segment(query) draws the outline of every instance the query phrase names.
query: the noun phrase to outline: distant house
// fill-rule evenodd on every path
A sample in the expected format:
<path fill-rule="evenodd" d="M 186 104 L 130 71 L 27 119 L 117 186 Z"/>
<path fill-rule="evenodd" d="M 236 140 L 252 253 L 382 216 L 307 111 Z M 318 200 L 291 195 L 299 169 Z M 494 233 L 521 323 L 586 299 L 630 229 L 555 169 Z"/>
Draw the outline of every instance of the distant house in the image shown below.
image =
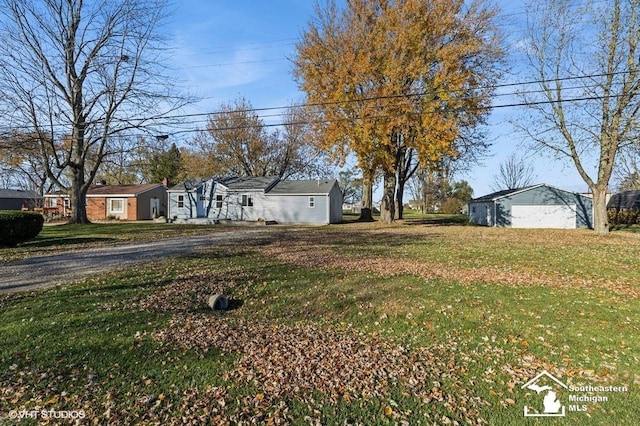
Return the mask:
<path fill-rule="evenodd" d="M 28 191 L 8 189 L 0 189 L 0 210 L 9 210 L 34 209 L 42 206 L 42 198 L 36 191 Z"/>
<path fill-rule="evenodd" d="M 539 184 L 523 188 L 498 191 L 472 200 L 468 204 L 468 213 L 470 222 L 487 226 L 522 228 L 591 228 L 593 221 L 593 201 L 591 197 L 581 194 L 568 191 L 544 184 Z"/>
<path fill-rule="evenodd" d="M 147 220 L 157 217 L 166 215 L 167 207 L 167 188 L 161 184 L 144 184 L 140 185 L 94 185 L 87 191 L 86 200 L 87 217 L 91 220 L 104 220 L 108 219 L 129 220 Z M 45 194 L 45 212 L 55 216 L 68 217 L 71 213 L 69 196 L 60 192 Z"/>
<path fill-rule="evenodd" d="M 342 194 L 337 182 L 333 180 L 281 180 L 277 177 L 215 177 L 198 180 L 187 180 L 168 189 L 169 203 L 169 218 L 178 221 L 210 222 L 225 221 L 263 221 L 267 222 L 320 224 L 337 223 L 342 220 Z"/>
<path fill-rule="evenodd" d="M 623 211 L 640 211 L 640 190 L 632 190 L 628 191 L 625 191 L 612 195 L 607 205 L 607 210 L 614 210 L 618 212 Z"/>

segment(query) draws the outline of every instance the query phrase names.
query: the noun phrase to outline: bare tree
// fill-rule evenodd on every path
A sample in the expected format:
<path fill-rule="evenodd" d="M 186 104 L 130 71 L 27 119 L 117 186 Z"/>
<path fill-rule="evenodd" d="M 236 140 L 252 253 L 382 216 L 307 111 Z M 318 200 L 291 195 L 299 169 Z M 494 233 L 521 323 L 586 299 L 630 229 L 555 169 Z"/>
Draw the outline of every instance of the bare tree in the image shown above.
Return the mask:
<path fill-rule="evenodd" d="M 498 173 L 493 178 L 492 188 L 496 191 L 507 189 L 513 189 L 522 188 L 531 185 L 535 176 L 533 167 L 521 157 L 514 153 L 507 158 L 507 159 L 500 163 Z"/>
<path fill-rule="evenodd" d="M 277 149 L 279 154 L 276 160 L 276 164 L 280 164 L 282 178 L 303 178 L 322 179 L 335 175 L 335 171 L 327 152 L 317 147 L 314 139 L 315 135 L 312 126 L 312 119 L 308 108 L 292 105 L 284 112 L 283 127 Z"/>
<path fill-rule="evenodd" d="M 609 230 L 606 208 L 606 194 L 619 148 L 637 138 L 640 107 L 638 96 L 640 89 L 640 64 L 638 60 L 638 43 L 640 39 L 640 0 L 612 0 L 605 2 L 580 2 L 568 0 L 536 0 L 530 11 L 530 23 L 527 35 L 530 42 L 526 51 L 531 67 L 539 84 L 539 91 L 530 90 L 523 98 L 533 113 L 534 121 L 530 120 L 521 128 L 536 144 L 573 163 L 594 196 L 594 229 L 599 234 L 607 234 Z"/>
<path fill-rule="evenodd" d="M 51 189 L 52 183 L 47 174 L 43 165 L 43 161 L 39 151 L 38 136 L 27 133 L 17 133 L 13 132 L 0 138 L 0 169 L 3 180 L 2 185 L 7 188 L 11 187 L 15 187 L 26 190 L 33 190 L 42 196 Z M 57 178 L 62 178 L 59 174 Z"/>
<path fill-rule="evenodd" d="M 617 191 L 637 190 L 640 189 L 640 165 L 637 163 L 640 158 L 640 146 L 634 144 L 634 145 L 626 147 L 622 149 L 616 161 L 616 166 L 614 172 L 614 177 L 617 182 Z"/>
<path fill-rule="evenodd" d="M 105 147 L 112 136 L 152 125 L 153 121 L 184 103 L 186 99 L 171 94 L 176 84 L 163 77 L 162 56 L 163 45 L 158 30 L 165 16 L 165 0 L 99 0 L 93 1 L 61 0 L 45 0 L 37 2 L 18 0 L 2 0 L 0 6 L 1 21 L 0 34 L 0 92 L 2 100 L 13 109 L 11 116 L 5 118 L 7 125 L 36 134 L 43 165 L 49 179 L 69 194 L 72 208 L 71 222 L 86 223 L 86 193 L 108 151 Z M 59 178 L 61 174 L 69 179 L 69 184 Z"/>

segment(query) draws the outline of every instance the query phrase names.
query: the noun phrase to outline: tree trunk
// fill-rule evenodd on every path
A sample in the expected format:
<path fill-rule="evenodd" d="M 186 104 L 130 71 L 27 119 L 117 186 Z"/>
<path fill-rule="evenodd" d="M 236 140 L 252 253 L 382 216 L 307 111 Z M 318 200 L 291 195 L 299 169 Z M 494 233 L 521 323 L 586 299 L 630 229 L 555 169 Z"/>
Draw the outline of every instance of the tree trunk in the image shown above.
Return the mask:
<path fill-rule="evenodd" d="M 607 235 L 609 232 L 609 225 L 606 205 L 607 203 L 607 187 L 595 186 L 591 188 L 593 193 L 593 211 L 594 215 L 593 224 L 593 228 L 596 233 L 600 235 Z"/>
<path fill-rule="evenodd" d="M 404 183 L 406 183 L 402 181 L 398 181 L 396 192 L 396 211 L 395 218 L 399 220 L 403 219 L 403 213 L 404 205 L 403 207 L 404 189 Z"/>
<path fill-rule="evenodd" d="M 75 168 L 72 171 L 72 184 L 69 190 L 71 213 L 69 223 L 83 224 L 90 223 L 87 216 L 86 209 L 86 191 L 81 190 L 84 186 L 84 176 L 83 169 Z"/>
<path fill-rule="evenodd" d="M 365 177 L 363 180 L 363 184 L 362 203 L 361 212 L 360 216 L 358 220 L 368 222 L 374 221 L 372 213 L 373 195 L 373 184 L 372 180 Z"/>
<path fill-rule="evenodd" d="M 395 172 L 385 170 L 384 172 L 383 191 L 381 207 L 381 222 L 388 224 L 394 222 L 395 208 L 395 202 L 396 176 Z"/>

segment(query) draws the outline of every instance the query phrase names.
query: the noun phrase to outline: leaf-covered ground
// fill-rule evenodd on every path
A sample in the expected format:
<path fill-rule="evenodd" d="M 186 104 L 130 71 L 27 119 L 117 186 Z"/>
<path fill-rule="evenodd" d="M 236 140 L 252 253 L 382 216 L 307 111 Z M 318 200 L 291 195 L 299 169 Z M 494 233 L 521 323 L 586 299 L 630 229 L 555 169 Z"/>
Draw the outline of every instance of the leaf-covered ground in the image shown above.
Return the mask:
<path fill-rule="evenodd" d="M 371 225 L 354 224 L 333 227 L 275 231 L 272 238 L 230 247 L 213 247 L 188 257 L 121 272 L 53 290 L 8 296 L 0 299 L 0 362 L 8 367 L 0 373 L 0 424 L 15 424 L 8 414 L 41 410 L 83 410 L 83 424 L 523 424 L 522 407 L 536 397 L 520 386 L 544 369 L 571 385 L 623 385 L 630 391 L 612 397 L 612 402 L 590 404 L 587 413 L 570 413 L 561 424 L 632 424 L 640 415 L 640 370 L 640 305 L 635 277 L 640 267 L 640 239 L 636 234 L 616 233 L 604 239 L 587 232 L 499 230 L 459 226 Z M 219 293 L 230 295 L 230 311 L 214 312 L 207 305 L 208 296 Z M 60 423 L 61 419 L 23 419 L 19 424 Z"/>

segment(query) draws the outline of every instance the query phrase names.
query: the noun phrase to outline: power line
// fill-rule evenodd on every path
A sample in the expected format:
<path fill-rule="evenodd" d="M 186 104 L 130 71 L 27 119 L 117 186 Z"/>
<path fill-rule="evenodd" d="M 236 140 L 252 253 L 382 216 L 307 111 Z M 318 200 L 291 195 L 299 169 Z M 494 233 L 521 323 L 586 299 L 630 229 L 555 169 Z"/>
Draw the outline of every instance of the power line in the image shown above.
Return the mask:
<path fill-rule="evenodd" d="M 426 91 L 394 95 L 376 96 L 365 97 L 348 100 L 296 104 L 286 106 L 264 107 L 209 112 L 201 113 L 179 114 L 168 116 L 153 118 L 140 118 L 139 121 L 148 121 L 164 119 L 175 119 L 197 117 L 208 117 L 225 114 L 259 112 L 314 107 L 338 106 L 346 104 L 368 102 L 382 100 L 387 100 L 420 97 L 428 95 L 436 96 L 440 94 L 451 93 L 451 91 L 444 89 L 432 92 Z M 531 85 L 589 79 L 611 76 L 629 74 L 629 70 L 620 72 L 591 74 L 582 76 L 563 77 L 554 79 L 546 80 L 541 79 L 521 82 L 505 83 L 495 85 L 478 87 L 477 90 L 494 90 L 502 88 L 530 86 Z M 496 94 L 493 96 L 514 96 L 519 94 L 519 92 L 511 92 L 507 93 Z M 575 86 L 564 89 L 569 90 L 587 88 L 584 86 Z M 541 90 L 537 90 L 530 93 L 541 92 Z M 280 116 L 283 114 L 275 114 L 274 116 Z"/>
<path fill-rule="evenodd" d="M 206 124 L 209 119 L 218 115 L 231 114 L 258 113 L 262 112 L 287 110 L 299 108 L 338 106 L 356 103 L 362 103 L 386 100 L 417 98 L 428 95 L 434 96 L 443 93 L 450 93 L 444 90 L 433 92 L 426 91 L 413 93 L 394 95 L 365 97 L 351 100 L 296 104 L 287 106 L 265 107 L 197 113 L 168 115 L 155 117 L 129 118 L 121 121 L 132 122 L 141 122 L 174 121 L 174 126 Z M 520 82 L 504 83 L 491 86 L 478 87 L 479 90 L 494 90 L 502 88 L 523 87 L 534 85 L 589 79 L 618 75 L 629 74 L 629 70 L 623 72 L 592 74 L 580 76 L 565 77 L 549 80 L 535 80 Z M 491 110 L 496 109 L 540 105 L 550 104 L 554 102 L 547 100 L 541 101 L 529 101 L 492 105 L 483 109 Z M 563 99 L 564 102 L 581 102 L 593 100 L 603 100 L 602 96 L 588 96 L 584 97 L 576 97 Z M 520 94 L 542 93 L 542 89 L 523 92 L 513 92 L 495 94 L 494 97 L 514 96 Z M 261 123 L 258 125 L 245 127 L 281 127 L 289 124 L 282 122 L 276 123 Z M 176 134 L 198 133 L 201 129 L 178 129 L 169 133 Z M 283 117 L 287 112 L 280 112 L 272 114 L 260 115 L 260 119 Z M 573 86 L 564 89 L 569 90 L 583 89 L 590 86 Z M 380 115 L 367 117 L 371 119 L 390 118 L 386 115 Z M 306 123 L 301 122 L 295 124 L 305 124 L 322 123 L 319 121 L 310 121 Z M 242 127 L 230 127 L 217 130 L 235 130 Z M 31 129 L 27 126 L 17 126 L 12 129 Z M 198 119 L 185 122 L 180 120 L 193 118 Z M 170 122 L 164 126 L 172 126 Z M 55 125 L 60 127 L 64 125 Z"/>
<path fill-rule="evenodd" d="M 254 125 L 249 125 L 231 126 L 212 129 L 209 128 L 205 131 L 213 132 L 239 130 L 253 128 L 260 128 L 279 127 L 291 125 L 300 125 L 323 124 L 336 121 L 357 121 L 383 119 L 396 117 L 391 115 L 374 115 L 363 118 L 350 118 L 301 121 L 286 123 L 262 123 Z M 556 103 L 557 101 L 544 100 L 546 101 L 524 102 L 494 105 L 486 108 L 487 110 L 528 106 L 545 105 Z M 601 96 L 587 96 L 583 97 L 564 99 L 561 102 L 578 102 L 600 100 L 605 98 Z M 171 133 L 175 135 L 177 134 L 200 133 L 205 130 L 197 129 L 189 129 L 187 130 L 178 130 Z M 401 115 L 416 115 L 418 114 L 409 112 Z"/>

